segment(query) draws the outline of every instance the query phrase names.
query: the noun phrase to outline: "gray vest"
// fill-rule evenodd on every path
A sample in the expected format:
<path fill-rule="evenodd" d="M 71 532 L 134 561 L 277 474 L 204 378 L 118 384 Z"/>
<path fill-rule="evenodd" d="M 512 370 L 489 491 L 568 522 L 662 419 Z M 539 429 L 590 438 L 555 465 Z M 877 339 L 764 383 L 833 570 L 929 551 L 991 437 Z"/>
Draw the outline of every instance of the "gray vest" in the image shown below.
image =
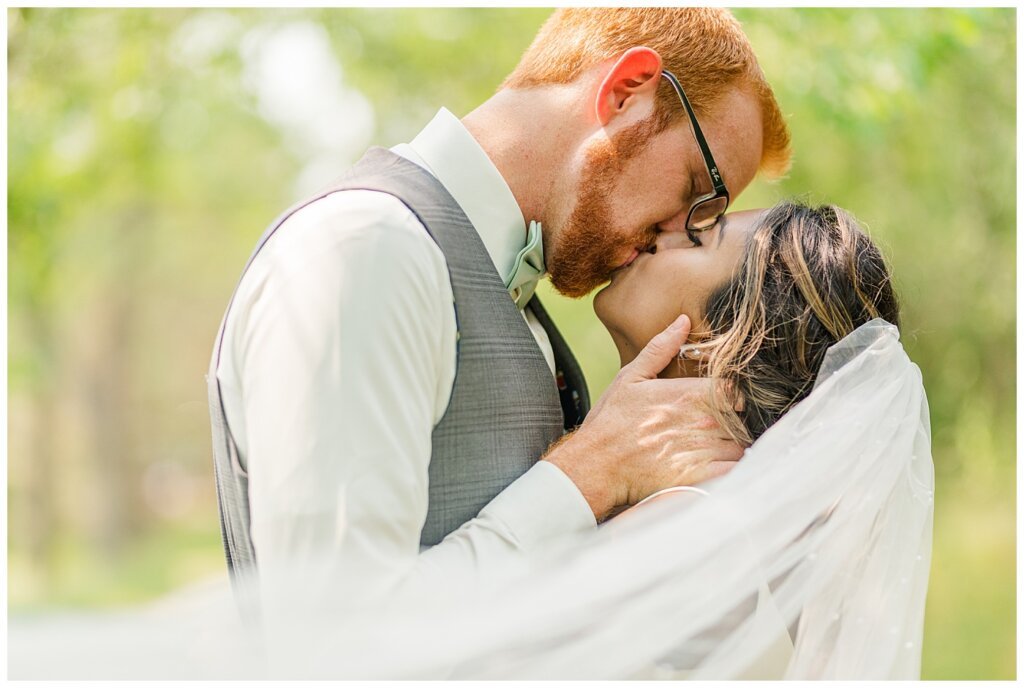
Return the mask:
<path fill-rule="evenodd" d="M 395 196 L 415 214 L 445 256 L 451 281 L 458 330 L 456 372 L 448 409 L 432 431 L 428 511 L 420 536 L 422 546 L 432 546 L 473 517 L 494 497 L 529 468 L 564 431 L 578 426 L 589 409 L 589 397 L 583 375 L 568 347 L 535 295 L 528 305 L 548 334 L 554 351 L 557 372 L 555 380 L 534 337 L 508 293 L 477 232 L 454 199 L 434 177 L 419 166 L 385 149 L 372 148 L 340 181 L 314 197 L 289 209 L 269 226 L 249 260 L 246 270 L 272 234 L 297 210 L 334 192 L 358 189 L 383 192 Z M 251 539 L 247 473 L 228 427 L 217 374 L 227 312 L 220 327 L 207 378 L 213 439 L 215 474 L 224 548 L 233 582 L 256 572 L 256 559 Z"/>

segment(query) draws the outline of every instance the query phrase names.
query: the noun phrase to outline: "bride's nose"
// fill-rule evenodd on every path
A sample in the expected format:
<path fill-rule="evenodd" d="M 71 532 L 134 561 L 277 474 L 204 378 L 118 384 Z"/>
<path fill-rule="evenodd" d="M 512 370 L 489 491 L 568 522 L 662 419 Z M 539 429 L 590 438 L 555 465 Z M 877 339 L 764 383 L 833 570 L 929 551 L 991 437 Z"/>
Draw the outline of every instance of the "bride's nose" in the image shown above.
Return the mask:
<path fill-rule="evenodd" d="M 685 232 L 669 231 L 663 231 L 658 234 L 654 246 L 656 251 L 679 248 L 689 247 L 694 245 Z"/>

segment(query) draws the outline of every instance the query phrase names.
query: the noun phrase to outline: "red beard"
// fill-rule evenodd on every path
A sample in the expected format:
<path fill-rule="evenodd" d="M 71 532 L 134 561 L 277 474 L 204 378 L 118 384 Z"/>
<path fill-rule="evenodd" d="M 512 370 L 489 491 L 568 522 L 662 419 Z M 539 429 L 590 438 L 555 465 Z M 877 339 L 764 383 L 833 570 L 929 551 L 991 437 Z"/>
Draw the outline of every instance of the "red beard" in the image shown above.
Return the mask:
<path fill-rule="evenodd" d="M 655 133 L 656 120 L 652 117 L 621 132 L 601 146 L 588 150 L 579 186 L 580 190 L 576 203 L 565 225 L 553 240 L 547 266 L 552 285 L 560 293 L 571 298 L 583 297 L 610 279 L 610 275 L 621 263 L 624 249 L 652 245 L 657 234 L 653 227 L 641 227 L 631 234 L 624 236 L 613 228 L 609 203 L 616 178 L 621 174 L 625 163 L 643 149 Z"/>

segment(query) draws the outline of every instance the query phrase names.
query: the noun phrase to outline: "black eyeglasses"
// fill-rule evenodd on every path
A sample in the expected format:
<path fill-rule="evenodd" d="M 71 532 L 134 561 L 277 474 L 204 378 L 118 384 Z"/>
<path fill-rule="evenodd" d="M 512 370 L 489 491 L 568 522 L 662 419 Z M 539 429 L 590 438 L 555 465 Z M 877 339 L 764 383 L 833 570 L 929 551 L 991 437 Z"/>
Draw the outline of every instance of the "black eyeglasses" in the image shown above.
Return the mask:
<path fill-rule="evenodd" d="M 691 106 L 677 78 L 667 70 L 662 70 L 662 74 L 670 83 L 675 90 L 687 112 L 695 138 L 700 149 L 713 187 L 712 191 L 699 197 L 690 208 L 686 222 L 686 230 L 692 241 L 699 245 L 699 240 L 692 235 L 712 228 L 726 211 L 730 201 L 730 196 Z"/>

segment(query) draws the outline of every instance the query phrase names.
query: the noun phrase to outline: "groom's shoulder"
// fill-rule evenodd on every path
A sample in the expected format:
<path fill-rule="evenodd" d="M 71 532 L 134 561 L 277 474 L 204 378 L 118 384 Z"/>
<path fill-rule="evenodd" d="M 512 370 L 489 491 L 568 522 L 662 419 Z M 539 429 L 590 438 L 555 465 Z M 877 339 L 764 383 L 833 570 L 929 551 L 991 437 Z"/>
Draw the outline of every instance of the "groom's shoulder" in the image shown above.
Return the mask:
<path fill-rule="evenodd" d="M 311 280 L 318 274 L 324 279 L 347 281 L 354 276 L 375 281 L 385 276 L 431 291 L 444 289 L 448 276 L 444 255 L 416 216 L 401 200 L 387 193 L 364 190 L 346 190 L 332 193 L 301 206 L 282 221 L 254 261 L 250 271 L 269 277 L 291 275 L 303 270 Z"/>
<path fill-rule="evenodd" d="M 342 240 L 358 237 L 368 240 L 390 241 L 394 234 L 409 234 L 417 238 L 429 239 L 422 224 L 408 206 L 395 196 L 384 192 L 359 189 L 336 191 L 306 203 L 293 212 L 282 224 L 278 232 L 285 229 L 290 236 L 304 236 L 315 233 Z"/>
<path fill-rule="evenodd" d="M 365 190 L 345 190 L 331 193 L 304 205 L 284 220 L 267 246 L 271 250 L 315 256 L 327 252 L 340 258 L 383 259 L 412 261 L 430 259 L 444 267 L 443 254 L 414 213 L 399 199 L 388 193 Z"/>

